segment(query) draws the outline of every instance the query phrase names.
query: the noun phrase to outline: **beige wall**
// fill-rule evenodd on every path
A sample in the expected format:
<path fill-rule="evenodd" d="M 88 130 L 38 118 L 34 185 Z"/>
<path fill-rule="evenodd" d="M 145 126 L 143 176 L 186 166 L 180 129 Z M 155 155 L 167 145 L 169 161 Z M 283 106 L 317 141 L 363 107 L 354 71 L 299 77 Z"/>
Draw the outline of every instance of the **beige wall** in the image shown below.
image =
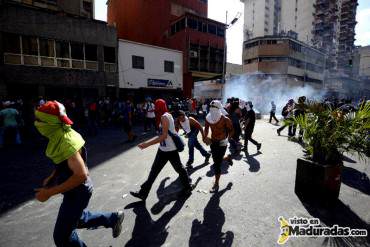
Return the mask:
<path fill-rule="evenodd" d="M 360 56 L 359 73 L 360 76 L 365 76 L 370 77 L 370 46 L 365 46 L 367 47 L 361 47 L 359 50 Z"/>

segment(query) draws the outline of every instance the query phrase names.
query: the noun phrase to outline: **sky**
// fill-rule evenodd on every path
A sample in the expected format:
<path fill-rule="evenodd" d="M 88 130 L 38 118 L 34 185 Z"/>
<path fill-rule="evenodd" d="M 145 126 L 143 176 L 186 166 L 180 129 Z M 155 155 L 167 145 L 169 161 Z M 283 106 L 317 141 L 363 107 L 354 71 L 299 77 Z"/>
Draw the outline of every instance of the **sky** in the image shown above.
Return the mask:
<path fill-rule="evenodd" d="M 228 13 L 228 24 L 240 11 L 242 15 L 238 21 L 231 27 L 227 31 L 226 38 L 227 36 L 227 61 L 233 63 L 242 64 L 242 58 L 243 26 L 244 19 L 243 15 L 244 7 L 240 0 L 208 0 L 208 17 L 221 22 L 226 22 L 226 10 Z M 356 20 L 358 22 L 355 29 L 356 33 L 356 37 L 355 45 L 359 45 L 363 46 L 370 45 L 370 0 L 358 0 L 359 5 L 357 11 Z M 95 0 L 95 19 L 106 21 L 107 11 L 106 0 Z"/>

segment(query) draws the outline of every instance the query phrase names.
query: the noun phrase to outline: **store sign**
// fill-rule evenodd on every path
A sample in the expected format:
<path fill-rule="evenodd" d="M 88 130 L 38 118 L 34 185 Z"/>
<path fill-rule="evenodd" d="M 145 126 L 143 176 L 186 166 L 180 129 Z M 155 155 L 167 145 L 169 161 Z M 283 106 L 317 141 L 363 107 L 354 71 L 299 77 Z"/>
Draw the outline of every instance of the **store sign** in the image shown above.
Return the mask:
<path fill-rule="evenodd" d="M 173 85 L 172 81 L 168 80 L 160 79 L 148 79 L 148 86 L 151 87 L 173 87 Z"/>

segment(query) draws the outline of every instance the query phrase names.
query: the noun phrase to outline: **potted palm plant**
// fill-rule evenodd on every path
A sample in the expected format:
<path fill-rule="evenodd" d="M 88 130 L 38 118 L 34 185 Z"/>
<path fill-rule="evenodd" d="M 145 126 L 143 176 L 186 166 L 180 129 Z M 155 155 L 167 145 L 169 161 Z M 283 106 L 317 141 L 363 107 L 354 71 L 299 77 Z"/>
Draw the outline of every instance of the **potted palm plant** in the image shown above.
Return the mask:
<path fill-rule="evenodd" d="M 343 164 L 343 153 L 345 152 L 358 154 L 360 158 L 364 158 L 364 155 L 369 153 L 370 147 L 369 132 L 370 134 L 370 103 L 364 105 L 357 111 L 353 113 L 346 113 L 340 109 L 333 109 L 321 103 L 310 101 L 305 106 L 305 114 L 291 118 L 285 121 L 286 125 L 294 124 L 299 126 L 303 132 L 303 145 L 305 154 L 304 158 L 298 158 L 297 163 L 295 187 L 295 192 L 300 198 L 317 200 L 323 202 L 332 202 L 338 199 L 341 183 L 341 175 Z"/>

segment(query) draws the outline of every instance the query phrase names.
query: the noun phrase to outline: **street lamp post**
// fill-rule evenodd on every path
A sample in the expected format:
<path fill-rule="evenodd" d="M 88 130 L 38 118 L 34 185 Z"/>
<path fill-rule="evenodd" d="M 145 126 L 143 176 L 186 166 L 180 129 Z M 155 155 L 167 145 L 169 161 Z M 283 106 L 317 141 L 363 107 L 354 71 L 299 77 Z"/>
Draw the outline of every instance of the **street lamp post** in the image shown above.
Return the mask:
<path fill-rule="evenodd" d="M 228 25 L 228 11 L 226 11 L 226 15 L 225 30 L 225 41 L 223 51 L 223 62 L 222 79 L 221 96 L 222 99 L 223 95 L 223 86 L 226 82 L 225 78 L 226 70 L 227 51 L 227 29 L 231 27 L 237 22 L 241 15 L 241 12 L 238 12 L 231 22 Z"/>

